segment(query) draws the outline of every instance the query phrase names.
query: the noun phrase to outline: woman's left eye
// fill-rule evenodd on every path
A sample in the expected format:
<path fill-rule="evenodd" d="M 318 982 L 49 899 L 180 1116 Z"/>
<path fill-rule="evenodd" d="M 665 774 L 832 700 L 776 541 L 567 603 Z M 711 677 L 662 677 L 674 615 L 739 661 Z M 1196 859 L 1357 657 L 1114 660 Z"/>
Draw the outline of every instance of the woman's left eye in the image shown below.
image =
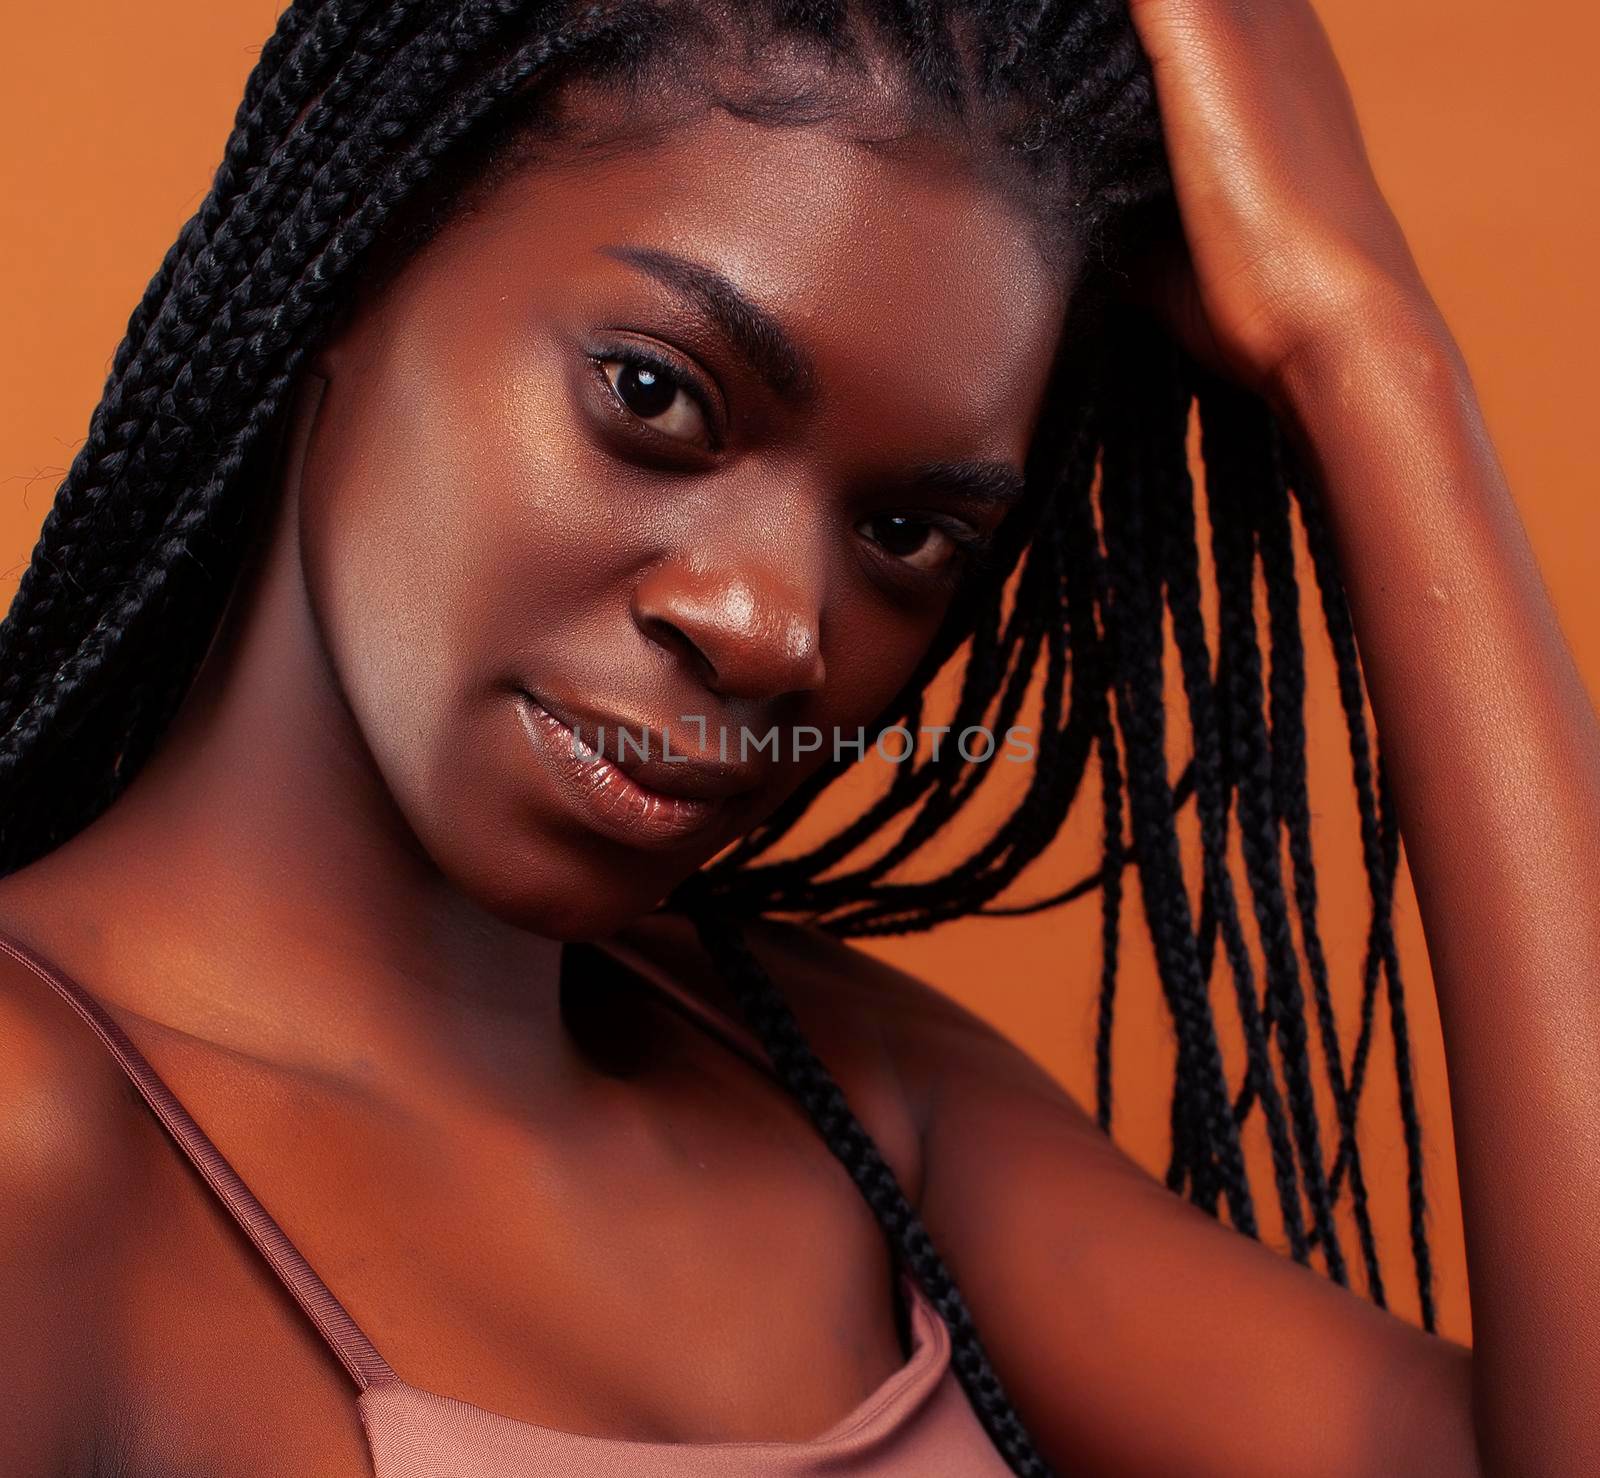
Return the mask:
<path fill-rule="evenodd" d="M 868 537 L 888 554 L 913 568 L 926 573 L 940 573 L 963 553 L 963 544 L 949 532 L 924 517 L 900 514 L 883 514 L 867 519 L 859 526 Z"/>
<path fill-rule="evenodd" d="M 669 366 L 641 357 L 610 356 L 598 361 L 615 397 L 626 410 L 655 430 L 675 439 L 703 446 L 711 445 L 712 437 L 705 413 L 696 396 Z"/>

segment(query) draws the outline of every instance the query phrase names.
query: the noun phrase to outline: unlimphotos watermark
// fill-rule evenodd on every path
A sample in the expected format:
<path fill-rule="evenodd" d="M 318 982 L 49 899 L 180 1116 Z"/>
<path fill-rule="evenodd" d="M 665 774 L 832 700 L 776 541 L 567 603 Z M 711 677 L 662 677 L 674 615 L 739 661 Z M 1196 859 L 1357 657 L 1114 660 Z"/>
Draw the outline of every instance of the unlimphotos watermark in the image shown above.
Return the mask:
<path fill-rule="evenodd" d="M 839 728 L 828 732 L 811 725 L 771 726 L 762 732 L 745 726 L 710 728 L 704 715 L 680 715 L 678 721 L 693 738 L 692 748 L 673 748 L 671 727 L 636 731 L 624 726 L 598 725 L 593 745 L 574 734 L 572 752 L 575 758 L 590 762 L 603 760 L 623 764 L 630 760 L 686 763 L 694 759 L 747 764 L 752 758 L 783 762 L 787 738 L 789 759 L 796 763 L 830 749 L 832 761 L 865 759 L 870 749 L 886 762 L 901 763 L 917 755 L 923 739 L 930 740 L 930 759 L 940 759 L 945 743 L 953 744 L 964 762 L 983 763 L 998 759 L 1014 763 L 1030 763 L 1036 756 L 1032 727 L 1012 724 L 1001 735 L 986 725 L 970 725 L 957 731 L 950 725 L 919 725 L 915 731 L 902 723 L 881 728 L 870 739 L 865 726 L 857 726 L 853 735 Z"/>

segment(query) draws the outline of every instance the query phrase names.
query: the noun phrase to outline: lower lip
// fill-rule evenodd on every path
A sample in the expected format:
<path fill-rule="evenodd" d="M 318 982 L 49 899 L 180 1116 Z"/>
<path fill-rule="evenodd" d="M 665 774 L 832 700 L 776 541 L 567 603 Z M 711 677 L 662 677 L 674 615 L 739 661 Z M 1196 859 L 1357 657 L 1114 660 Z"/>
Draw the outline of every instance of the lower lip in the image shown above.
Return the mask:
<path fill-rule="evenodd" d="M 571 728 L 544 709 L 528 692 L 518 693 L 520 719 L 541 756 L 547 760 L 564 793 L 575 802 L 592 828 L 628 845 L 670 847 L 692 841 L 725 818 L 728 801 L 676 797 L 645 789 L 605 758 L 583 758 Z"/>

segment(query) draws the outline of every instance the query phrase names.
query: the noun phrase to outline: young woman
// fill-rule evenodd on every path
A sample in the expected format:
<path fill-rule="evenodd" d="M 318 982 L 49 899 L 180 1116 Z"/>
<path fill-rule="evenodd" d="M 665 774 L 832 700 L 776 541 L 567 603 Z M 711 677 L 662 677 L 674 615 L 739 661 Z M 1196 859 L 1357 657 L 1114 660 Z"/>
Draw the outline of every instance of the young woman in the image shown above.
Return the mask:
<path fill-rule="evenodd" d="M 1238 0 L 928 4 L 300 0 L 261 54 L 214 188 L 135 311 L 98 412 L 0 635 L 0 1090 L 6 1474 L 518 1475 L 1580 1475 L 1600 1470 L 1600 908 L 1584 862 L 1600 838 L 1600 742 L 1452 341 L 1371 178 L 1339 71 L 1309 7 Z M 1422 905 L 1446 1038 L 1471 1275 L 1472 1351 L 1386 1313 L 1353 1141 L 1355 1079 L 1331 1058 L 1338 1154 L 1322 1152 L 1307 1014 L 1328 1031 L 1305 796 L 1290 509 L 1304 522 L 1340 664 L 1375 909 L 1369 986 L 1399 990 L 1386 914 L 1402 832 Z M 1087 1114 L 1016 1050 L 935 994 L 831 937 L 921 927 L 987 906 L 1049 841 L 1093 762 L 1105 811 L 1108 939 L 1133 864 L 1180 1047 L 1169 1186 L 1145 1177 Z M 897 769 L 887 796 L 837 839 L 780 861 L 777 846 L 866 735 L 919 724 L 927 681 L 959 650 L 966 659 L 957 723 L 1006 729 L 1037 678 L 1036 752 L 1024 802 L 988 843 L 932 881 L 899 869 L 963 806 L 983 768 L 958 750 Z M 1198 396 L 1219 607 L 1215 669 L 1201 612 L 1184 432 Z M 1266 1117 L 1290 1258 L 1263 1247 L 1239 1138 L 1248 1112 Z M 1220 960 L 1239 994 L 1250 1067 L 1237 1099 L 1223 1071 L 1207 985 Z M 1161 652 L 1166 619 L 1181 653 L 1194 762 L 1169 777 Z M 1173 810 L 1192 796 L 1204 841 L 1200 909 L 1185 890 Z M 846 746 L 739 747 L 770 733 L 844 735 Z M 1331 1208 L 1349 1186 L 1363 1246 L 1343 1249 Z M 1268 591 L 1267 673 L 1250 594 L 1258 562 Z M 672 737 L 646 761 L 616 743 L 617 728 Z M 1363 673 L 1385 749 L 1381 784 L 1361 708 Z"/>

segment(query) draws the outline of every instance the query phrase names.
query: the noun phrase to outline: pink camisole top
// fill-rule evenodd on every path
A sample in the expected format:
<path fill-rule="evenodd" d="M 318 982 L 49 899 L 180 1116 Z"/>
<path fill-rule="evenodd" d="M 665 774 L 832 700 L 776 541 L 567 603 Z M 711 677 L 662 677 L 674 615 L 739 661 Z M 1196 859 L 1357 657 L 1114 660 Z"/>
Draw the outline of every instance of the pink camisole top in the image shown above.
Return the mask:
<path fill-rule="evenodd" d="M 104 1007 L 84 988 L 28 947 L 0 932 L 0 948 L 57 991 L 109 1050 L 154 1114 L 322 1337 L 351 1379 L 376 1478 L 1000 1478 L 1011 1471 L 981 1426 L 951 1368 L 949 1330 L 914 1278 L 902 1270 L 898 1283 L 908 1301 L 912 1351 L 904 1365 L 840 1421 L 810 1441 L 677 1444 L 613 1439 L 541 1427 L 411 1385 L 397 1374 Z M 770 1075 L 774 1069 L 753 1034 L 710 1007 L 636 952 L 609 941 L 603 951 L 658 991 L 668 1004 Z"/>

